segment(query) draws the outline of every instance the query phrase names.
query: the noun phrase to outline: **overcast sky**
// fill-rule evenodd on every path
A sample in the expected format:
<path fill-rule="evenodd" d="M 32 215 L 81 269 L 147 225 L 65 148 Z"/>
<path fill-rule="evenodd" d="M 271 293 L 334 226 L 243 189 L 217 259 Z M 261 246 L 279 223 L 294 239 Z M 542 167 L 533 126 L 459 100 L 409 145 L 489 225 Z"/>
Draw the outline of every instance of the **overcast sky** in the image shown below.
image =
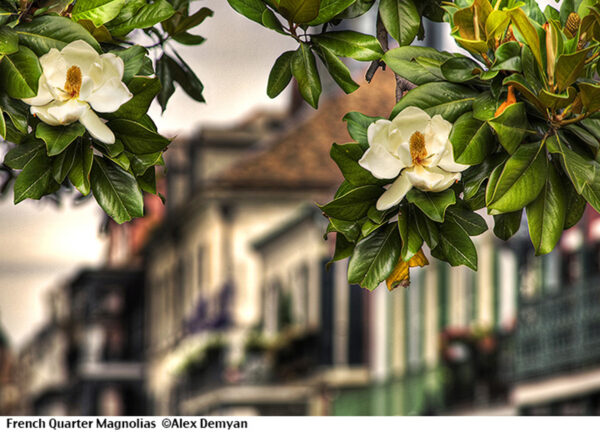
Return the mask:
<path fill-rule="evenodd" d="M 44 292 L 66 279 L 80 267 L 100 264 L 103 257 L 104 243 L 98 232 L 102 214 L 93 200 L 80 208 L 66 205 L 59 209 L 50 203 L 26 202 L 13 206 L 11 196 L 0 201 L 0 320 L 13 344 L 21 345 L 46 318 L 44 299 Z M 170 102 L 165 115 L 161 117 L 159 108 L 153 107 L 150 113 L 162 131 L 186 135 L 205 122 L 225 124 L 237 121 L 258 106 L 280 109 L 287 103 L 285 95 L 272 102 L 265 94 L 268 73 L 272 64 L 280 53 L 295 46 L 287 38 L 265 29 L 233 12 L 225 0 L 207 0 L 194 3 L 196 7 L 210 7 L 216 14 L 208 19 L 195 31 L 208 39 L 205 43 L 197 47 L 175 46 L 186 61 L 195 71 L 205 85 L 206 104 L 199 104 L 191 100 L 178 89 Z"/>

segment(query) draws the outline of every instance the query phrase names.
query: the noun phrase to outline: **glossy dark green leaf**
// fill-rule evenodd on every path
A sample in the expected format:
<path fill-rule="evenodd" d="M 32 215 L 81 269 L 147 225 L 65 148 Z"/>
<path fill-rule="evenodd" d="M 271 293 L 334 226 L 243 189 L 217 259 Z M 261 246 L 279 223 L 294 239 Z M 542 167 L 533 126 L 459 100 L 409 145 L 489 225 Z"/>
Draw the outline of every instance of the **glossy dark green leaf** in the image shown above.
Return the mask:
<path fill-rule="evenodd" d="M 264 12 L 267 8 L 264 3 L 260 0 L 228 0 L 228 2 L 233 9 L 242 15 L 262 25 L 262 17 Z"/>
<path fill-rule="evenodd" d="M 517 149 L 529 131 L 529 123 L 527 119 L 526 109 L 524 103 L 520 102 L 508 106 L 499 116 L 489 120 L 489 125 L 493 128 L 497 135 L 500 143 L 506 150 L 509 154 L 513 154 Z"/>
<path fill-rule="evenodd" d="M 547 174 L 547 158 L 543 147 L 540 143 L 522 144 L 504 164 L 497 167 L 492 173 L 486 191 L 486 202 L 491 214 L 497 214 L 518 211 L 536 199 L 544 186 Z"/>
<path fill-rule="evenodd" d="M 345 10 L 354 3 L 357 1 L 355 0 L 321 0 L 320 5 L 319 11 L 317 17 L 307 24 L 312 26 L 319 25 L 323 24 L 330 21 Z"/>
<path fill-rule="evenodd" d="M 52 158 L 53 172 L 53 177 L 55 181 L 59 184 L 63 182 L 71 170 L 75 161 L 76 151 L 76 145 L 71 146 L 65 151 L 61 153 L 56 157 Z"/>
<path fill-rule="evenodd" d="M 376 178 L 368 171 L 359 165 L 358 162 L 363 154 L 363 149 L 359 144 L 355 143 L 340 145 L 334 143 L 330 151 L 330 156 L 337 164 L 345 179 L 354 185 L 357 186 L 372 184 L 381 184 L 386 182 Z"/>
<path fill-rule="evenodd" d="M 138 184 L 142 191 L 152 194 L 157 195 L 157 189 L 155 168 L 147 170 L 142 176 L 137 177 Z"/>
<path fill-rule="evenodd" d="M 85 132 L 85 127 L 78 122 L 72 124 L 67 126 L 50 126 L 42 122 L 39 122 L 36 128 L 36 137 L 43 140 L 46 144 L 48 156 L 55 156 L 61 153 L 77 138 L 82 136 Z"/>
<path fill-rule="evenodd" d="M 459 225 L 452 219 L 448 219 L 440 226 L 439 237 L 439 243 L 437 247 L 432 250 L 432 255 L 447 262 L 453 266 L 465 265 L 476 271 L 477 269 L 477 251 L 466 230 Z"/>
<path fill-rule="evenodd" d="M 349 282 L 358 284 L 362 287 L 373 291 L 383 281 L 387 278 L 394 268 L 398 261 L 400 255 L 401 245 L 399 233 L 396 224 L 391 223 L 386 228 L 377 230 L 369 236 L 357 243 L 352 256 L 350 259 L 348 269 L 348 278 Z"/>
<path fill-rule="evenodd" d="M 0 26 L 0 55 L 7 55 L 12 54 L 18 51 L 19 39 L 18 35 L 15 30 L 7 26 Z"/>
<path fill-rule="evenodd" d="M 438 222 L 443 222 L 446 210 L 450 206 L 456 203 L 456 197 L 454 192 L 451 188 L 441 192 L 424 192 L 414 188 L 407 193 L 406 198 L 408 202 L 415 205 L 432 220 Z"/>
<path fill-rule="evenodd" d="M 60 50 L 65 47 L 68 43 L 78 40 L 83 40 L 92 46 L 97 52 L 102 52 L 98 43 L 90 33 L 81 26 L 68 18 L 54 15 L 45 15 L 39 17 L 28 23 L 18 25 L 15 29 L 19 35 L 20 43 L 25 45 L 32 49 L 36 55 L 40 56 L 46 53 L 52 48 Z"/>
<path fill-rule="evenodd" d="M 564 227 L 565 230 L 571 228 L 579 222 L 583 216 L 587 205 L 585 198 L 578 194 L 571 183 L 568 181 L 563 181 L 563 185 L 567 199 L 567 203 L 566 208 L 567 208 Z"/>
<path fill-rule="evenodd" d="M 146 28 L 151 27 L 170 18 L 175 12 L 170 3 L 165 0 L 156 0 L 152 3 L 146 4 L 137 11 L 130 19 L 115 26 L 110 26 L 109 29 L 111 33 L 114 37 L 123 37 L 135 29 Z"/>
<path fill-rule="evenodd" d="M 454 57 L 446 52 L 441 52 L 429 47 L 407 46 L 402 46 L 387 51 L 383 57 L 383 61 L 397 74 L 415 85 L 420 85 L 434 81 L 443 81 L 441 70 L 441 64 Z M 433 73 L 416 59 L 430 59 L 438 64 L 439 73 Z"/>
<path fill-rule="evenodd" d="M 351 189 L 320 208 L 321 210 L 330 217 L 351 221 L 357 220 L 363 218 L 367 213 L 370 206 L 374 204 L 379 197 L 384 192 L 381 187 L 373 185 L 366 185 Z"/>
<path fill-rule="evenodd" d="M 496 146 L 494 137 L 488 124 L 474 118 L 472 112 L 467 112 L 458 118 L 454 124 L 449 139 L 453 146 L 454 155 L 455 161 L 462 164 L 475 165 L 482 163 L 489 154 L 493 151 Z"/>
<path fill-rule="evenodd" d="M 152 102 L 161 89 L 161 83 L 158 78 L 154 78 L 138 76 L 134 78 L 129 82 L 128 87 L 134 97 L 117 109 L 114 113 L 102 114 L 103 117 L 109 119 L 122 119 L 137 120 L 146 114 Z"/>
<path fill-rule="evenodd" d="M 0 84 L 9 96 L 17 99 L 33 97 L 37 95 L 39 78 L 40 78 L 42 71 L 38 58 L 33 51 L 26 47 L 21 46 L 18 52 L 11 55 L 0 58 Z"/>
<path fill-rule="evenodd" d="M 471 236 L 477 236 L 482 234 L 487 231 L 488 227 L 483 217 L 467 208 L 461 204 L 462 205 L 455 205 L 448 208 L 446 217 L 451 219 L 459 225 Z"/>
<path fill-rule="evenodd" d="M 408 106 L 415 106 L 424 110 L 431 116 L 439 114 L 448 121 L 453 122 L 460 116 L 471 109 L 474 99 L 479 93 L 478 91 L 459 84 L 444 82 L 431 82 L 423 85 L 419 86 L 405 94 L 398 104 L 394 108 L 391 115 L 391 119 Z"/>
<path fill-rule="evenodd" d="M 168 56 L 167 59 L 170 71 L 173 78 L 190 97 L 199 102 L 204 102 L 205 100 L 203 96 L 203 85 L 194 72 L 180 56 L 175 52 L 178 61 Z"/>
<path fill-rule="evenodd" d="M 535 200 L 526 207 L 527 219 L 530 236 L 537 255 L 547 254 L 552 251 L 561 237 L 564 227 L 567 209 L 567 198 L 559 176 L 552 164 L 548 169 L 548 175 L 544 187 L 536 200 Z"/>
<path fill-rule="evenodd" d="M 415 214 L 408 205 L 401 205 L 398 214 L 398 231 L 399 231 L 402 244 L 401 255 L 403 261 L 408 262 L 421 248 L 424 241 L 420 234 L 417 226 Z"/>
<path fill-rule="evenodd" d="M 491 92 L 483 92 L 474 100 L 473 105 L 473 118 L 478 120 L 485 121 L 492 119 L 494 116 L 500 103 L 492 94 Z"/>
<path fill-rule="evenodd" d="M 318 107 L 319 98 L 322 90 L 321 83 L 314 56 L 309 45 L 305 43 L 301 43 L 294 55 L 291 64 L 292 74 L 297 81 L 299 90 L 303 98 L 315 109 Z"/>
<path fill-rule="evenodd" d="M 439 242 L 439 229 L 437 224 L 432 221 L 427 216 L 417 211 L 415 213 L 415 222 L 419 233 L 421 237 L 430 248 L 431 249 L 436 248 Z"/>
<path fill-rule="evenodd" d="M 140 189 L 134 176 L 113 163 L 101 157 L 94 157 L 94 161 L 91 173 L 91 183 L 93 195 L 98 203 L 106 213 L 109 216 L 118 223 L 124 223 L 134 218 L 143 216 L 143 197 Z"/>
<path fill-rule="evenodd" d="M 493 230 L 496 236 L 501 239 L 505 241 L 509 240 L 513 235 L 517 233 L 520 228 L 522 219 L 523 209 L 517 211 L 493 216 L 495 224 Z"/>
<path fill-rule="evenodd" d="M 164 53 L 157 62 L 156 70 L 156 74 L 159 79 L 161 83 L 161 90 L 157 98 L 163 113 L 167 106 L 168 102 L 170 98 L 173 94 L 175 90 L 173 79 L 169 65 L 169 57 Z"/>
<path fill-rule="evenodd" d="M 153 153 L 164 150 L 169 144 L 170 140 L 153 131 L 136 121 L 124 119 L 116 119 L 109 122 L 108 126 L 123 143 L 127 149 L 136 154 L 142 154 Z"/>
<path fill-rule="evenodd" d="M 348 94 L 353 92 L 359 88 L 359 86 L 352 78 L 349 68 L 330 50 L 324 47 L 318 47 L 316 51 L 319 57 L 327 69 L 333 79 L 344 92 Z"/>
<path fill-rule="evenodd" d="M 13 169 L 23 169 L 28 162 L 39 153 L 45 153 L 44 143 L 41 141 L 36 139 L 29 135 L 24 141 L 11 149 L 6 155 L 4 159 L 4 164 Z"/>
<path fill-rule="evenodd" d="M 123 50 L 115 50 L 110 52 L 121 58 L 124 63 L 124 72 L 122 81 L 127 85 L 134 75 L 138 74 L 144 63 L 144 59 L 147 51 L 144 47 L 136 45 Z"/>
<path fill-rule="evenodd" d="M 322 0 L 278 0 L 278 10 L 285 18 L 295 23 L 302 24 L 308 23 L 318 17 L 321 1 Z"/>
<path fill-rule="evenodd" d="M 335 31 L 313 36 L 310 39 L 319 46 L 326 48 L 338 56 L 347 57 L 362 61 L 372 61 L 380 59 L 384 54 L 380 44 L 374 36 L 364 34 L 352 31 Z"/>
<path fill-rule="evenodd" d="M 267 94 L 270 98 L 275 98 L 288 86 L 292 78 L 291 62 L 294 56 L 294 51 L 287 51 L 279 56 L 272 68 L 268 79 Z"/>
<path fill-rule="evenodd" d="M 460 83 L 470 81 L 478 77 L 478 75 L 481 70 L 481 66 L 471 59 L 466 57 L 452 57 L 444 62 L 441 67 L 441 71 L 446 79 L 451 82 Z"/>
<path fill-rule="evenodd" d="M 50 160 L 46 154 L 38 151 L 25 165 L 15 181 L 14 188 L 14 204 L 18 204 L 27 198 L 37 200 L 45 195 L 52 179 L 52 165 Z"/>
<path fill-rule="evenodd" d="M 83 196 L 90 194 L 90 175 L 93 159 L 93 149 L 89 144 L 79 143 L 75 145 L 75 154 L 73 163 L 70 171 L 68 175 L 69 180 Z"/>
<path fill-rule="evenodd" d="M 361 234 L 361 221 L 347 221 L 331 218 L 327 229 L 327 233 L 336 232 L 341 234 L 346 237 L 349 242 L 355 243 L 358 239 Z"/>
<path fill-rule="evenodd" d="M 418 33 L 421 23 L 421 18 L 413 0 L 380 0 L 379 13 L 386 29 L 393 38 L 398 41 L 401 46 L 409 45 L 414 40 Z"/>

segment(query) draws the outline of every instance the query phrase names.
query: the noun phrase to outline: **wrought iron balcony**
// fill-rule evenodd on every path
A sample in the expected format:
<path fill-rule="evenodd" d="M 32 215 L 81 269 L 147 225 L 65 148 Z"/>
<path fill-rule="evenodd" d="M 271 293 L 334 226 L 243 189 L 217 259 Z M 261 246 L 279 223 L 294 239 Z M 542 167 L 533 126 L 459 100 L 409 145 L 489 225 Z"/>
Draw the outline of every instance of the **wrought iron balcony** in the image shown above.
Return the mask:
<path fill-rule="evenodd" d="M 552 294 L 545 294 L 534 300 L 520 299 L 518 323 L 515 339 L 514 380 L 525 380 L 562 372 L 580 369 L 600 364 L 600 278 L 596 277 L 562 288 L 559 292 Z"/>

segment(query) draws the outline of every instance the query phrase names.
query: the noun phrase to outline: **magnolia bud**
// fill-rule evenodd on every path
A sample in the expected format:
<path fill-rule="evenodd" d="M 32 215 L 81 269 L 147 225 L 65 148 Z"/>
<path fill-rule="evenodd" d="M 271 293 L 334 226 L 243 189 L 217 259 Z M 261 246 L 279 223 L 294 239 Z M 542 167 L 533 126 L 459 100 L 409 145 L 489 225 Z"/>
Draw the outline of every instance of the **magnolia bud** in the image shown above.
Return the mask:
<path fill-rule="evenodd" d="M 565 26 L 565 29 L 570 33 L 571 37 L 572 37 L 576 36 L 581 22 L 580 16 L 575 12 L 571 12 L 568 16 Z"/>

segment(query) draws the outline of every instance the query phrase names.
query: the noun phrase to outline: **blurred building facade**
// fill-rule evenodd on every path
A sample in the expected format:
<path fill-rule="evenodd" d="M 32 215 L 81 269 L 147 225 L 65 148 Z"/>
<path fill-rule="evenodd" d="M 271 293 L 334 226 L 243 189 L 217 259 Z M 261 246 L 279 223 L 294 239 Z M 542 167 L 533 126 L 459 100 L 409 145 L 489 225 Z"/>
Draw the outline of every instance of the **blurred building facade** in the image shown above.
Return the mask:
<path fill-rule="evenodd" d="M 165 208 L 157 197 L 146 197 L 147 217 L 125 225 L 105 224 L 110 243 L 105 268 L 81 272 L 51 297 L 52 318 L 18 356 L 18 386 L 21 391 L 20 412 L 34 414 L 285 415 L 572 414 L 600 413 L 600 220 L 595 212 L 588 211 L 582 223 L 565 233 L 555 253 L 536 259 L 524 229 L 508 243 L 498 242 L 490 232 L 475 239 L 479 254 L 479 272 L 433 261 L 427 268 L 411 270 L 412 286 L 388 292 L 383 285 L 372 293 L 346 282 L 346 260 L 328 266 L 334 239 L 322 240 L 327 222 L 313 204 L 329 201 L 342 178 L 329 156 L 330 143 L 350 141 L 341 119 L 349 110 L 382 117 L 391 110 L 394 77 L 380 70 L 373 83 L 348 96 L 334 95 L 324 99 L 318 112 L 294 108 L 286 115 L 257 114 L 246 122 L 229 129 L 206 128 L 193 138 L 174 142 L 167 155 L 168 178 L 160 185 L 168 198 Z"/>

